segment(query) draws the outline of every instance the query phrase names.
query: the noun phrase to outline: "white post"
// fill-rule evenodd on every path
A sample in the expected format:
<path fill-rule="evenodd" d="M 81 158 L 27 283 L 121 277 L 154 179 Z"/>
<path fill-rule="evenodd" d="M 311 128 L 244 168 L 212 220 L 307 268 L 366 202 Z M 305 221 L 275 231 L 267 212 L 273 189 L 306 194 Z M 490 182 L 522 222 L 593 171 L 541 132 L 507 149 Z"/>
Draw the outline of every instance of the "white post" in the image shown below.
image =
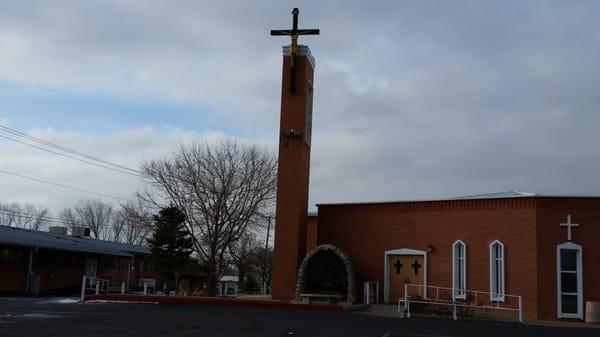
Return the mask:
<path fill-rule="evenodd" d="M 99 295 L 100 283 L 97 279 L 96 282 L 95 294 L 98 295 Z"/>
<path fill-rule="evenodd" d="M 454 303 L 453 306 L 453 319 L 456 320 L 457 320 L 457 312 L 456 303 Z"/>
<path fill-rule="evenodd" d="M 410 303 L 408 297 L 408 284 L 405 283 L 405 290 L 404 295 L 406 310 L 407 312 L 406 317 L 409 318 L 411 317 L 410 310 Z"/>
<path fill-rule="evenodd" d="M 522 297 L 520 296 L 518 296 L 519 313 L 519 322 L 522 323 L 523 321 L 523 316 L 522 309 L 523 311 L 522 301 Z"/>
<path fill-rule="evenodd" d="M 125 282 L 122 282 L 121 287 L 121 295 L 124 295 L 125 293 Z"/>
<path fill-rule="evenodd" d="M 147 295 L 147 287 L 149 285 L 145 282 L 144 281 L 143 295 Z"/>
<path fill-rule="evenodd" d="M 86 280 L 86 276 L 84 275 L 82 279 L 81 294 L 80 302 L 81 301 L 83 304 L 85 297 L 85 290 Z"/>

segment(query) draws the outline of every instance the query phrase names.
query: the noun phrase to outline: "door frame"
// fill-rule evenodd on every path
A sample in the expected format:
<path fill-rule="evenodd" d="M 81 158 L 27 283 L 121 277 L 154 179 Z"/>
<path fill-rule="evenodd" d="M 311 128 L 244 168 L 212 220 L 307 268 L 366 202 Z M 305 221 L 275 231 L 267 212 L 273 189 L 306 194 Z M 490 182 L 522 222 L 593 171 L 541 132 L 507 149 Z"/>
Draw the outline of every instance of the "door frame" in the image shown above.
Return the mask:
<path fill-rule="evenodd" d="M 384 302 L 387 303 L 389 302 L 390 285 L 389 284 L 389 262 L 390 256 L 395 255 L 401 255 L 424 256 L 424 294 L 425 299 L 427 296 L 427 287 L 426 289 L 427 281 L 427 252 L 408 248 L 401 248 L 399 249 L 389 250 L 385 251 L 384 258 Z"/>
<path fill-rule="evenodd" d="M 89 277 L 88 272 L 90 266 L 93 265 L 95 266 L 94 271 L 94 276 L 92 277 L 96 278 L 98 274 L 98 259 L 96 258 L 86 257 L 85 268 L 85 275 Z M 89 263 L 93 261 L 95 263 Z"/>

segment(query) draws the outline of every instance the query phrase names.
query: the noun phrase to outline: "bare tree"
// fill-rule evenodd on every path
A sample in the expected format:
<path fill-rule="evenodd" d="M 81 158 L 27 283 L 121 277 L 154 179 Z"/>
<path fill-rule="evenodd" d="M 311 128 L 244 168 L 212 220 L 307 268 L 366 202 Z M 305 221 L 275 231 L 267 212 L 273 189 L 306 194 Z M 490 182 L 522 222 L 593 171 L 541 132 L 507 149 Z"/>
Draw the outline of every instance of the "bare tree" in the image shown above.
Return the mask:
<path fill-rule="evenodd" d="M 155 194 L 147 193 L 140 196 L 145 200 L 154 202 L 158 206 L 166 201 L 185 211 L 187 216 L 186 227 L 194 240 L 194 249 L 205 262 L 209 270 L 208 295 L 215 296 L 217 281 L 227 264 L 226 255 L 231 243 L 239 240 L 251 225 L 257 223 L 261 213 L 271 209 L 275 197 L 276 181 L 276 159 L 272 153 L 255 145 L 242 146 L 232 141 L 226 141 L 217 145 L 197 144 L 187 147 L 183 146 L 169 158 L 150 161 L 143 164 L 143 171 L 150 178 L 149 183 L 154 189 Z"/>
<path fill-rule="evenodd" d="M 116 242 L 120 242 L 126 228 L 128 220 L 125 214 L 120 209 L 114 212 L 113 211 L 110 221 L 111 224 L 109 233 L 110 233 L 109 237 L 112 241 Z"/>
<path fill-rule="evenodd" d="M 272 268 L 273 248 L 269 246 L 264 246 L 260 245 L 256 248 L 254 253 L 258 262 L 256 266 L 257 266 L 257 270 L 260 275 L 261 279 L 261 284 L 264 293 L 268 293 L 271 284 L 272 278 Z"/>
<path fill-rule="evenodd" d="M 28 222 L 28 227 L 25 227 L 30 229 L 39 230 L 46 225 L 48 221 L 46 217 L 48 216 L 49 211 L 47 207 L 41 206 L 37 206 L 29 204 L 26 204 L 24 208 L 26 214 L 31 214 L 31 221 Z"/>
<path fill-rule="evenodd" d="M 60 219 L 70 228 L 82 226 L 89 227 L 91 233 L 94 238 L 104 239 L 131 244 L 142 244 L 145 242 L 152 230 L 152 216 L 142 205 L 131 202 L 122 204 L 115 210 L 111 205 L 98 200 L 88 200 L 86 201 L 80 201 L 76 207 L 63 209 L 59 214 Z"/>
<path fill-rule="evenodd" d="M 123 223 L 122 233 L 121 237 L 123 241 L 129 244 L 143 244 L 149 236 L 152 231 L 153 226 L 152 223 L 152 216 L 139 204 L 128 203 L 126 204 L 122 204 L 120 209 L 116 212 L 116 218 Z"/>
<path fill-rule="evenodd" d="M 239 282 L 242 289 L 244 289 L 246 276 L 248 272 L 254 271 L 257 262 L 255 252 L 258 247 L 258 244 L 253 233 L 247 232 L 239 240 L 232 242 L 229 248 L 231 259 L 237 270 Z"/>
<path fill-rule="evenodd" d="M 112 222 L 113 218 L 113 206 L 101 200 L 83 200 L 75 207 L 75 211 L 80 224 L 90 228 L 91 236 L 96 239 L 107 239 L 111 233 Z"/>
<path fill-rule="evenodd" d="M 81 221 L 78 216 L 77 212 L 72 208 L 66 208 L 62 210 L 61 210 L 59 214 L 59 217 L 63 223 L 67 225 L 67 227 L 71 228 L 71 229 L 78 226 L 82 226 Z"/>
<path fill-rule="evenodd" d="M 17 206 L 17 204 L 0 204 L 0 224 L 2 225 L 11 227 L 16 226 L 17 216 L 18 214 L 14 212 L 15 206 Z"/>
<path fill-rule="evenodd" d="M 0 224 L 8 226 L 16 227 L 35 230 L 39 230 L 48 223 L 47 217 L 49 212 L 48 208 L 41 206 L 37 206 L 30 204 L 23 205 L 16 203 L 10 204 L 0 204 Z"/>

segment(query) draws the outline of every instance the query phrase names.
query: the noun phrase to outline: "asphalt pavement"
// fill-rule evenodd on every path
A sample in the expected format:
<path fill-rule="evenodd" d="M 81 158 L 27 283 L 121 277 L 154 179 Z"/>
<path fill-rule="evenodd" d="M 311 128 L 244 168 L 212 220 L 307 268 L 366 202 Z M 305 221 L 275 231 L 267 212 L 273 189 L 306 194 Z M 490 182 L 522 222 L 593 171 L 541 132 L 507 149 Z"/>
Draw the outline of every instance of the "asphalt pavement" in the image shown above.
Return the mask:
<path fill-rule="evenodd" d="M 578 328 L 535 326 L 512 323 L 481 321 L 437 319 L 404 319 L 378 316 L 352 312 L 330 312 L 253 308 L 211 305 L 182 305 L 119 303 L 77 303 L 76 299 L 62 298 L 0 298 L 0 336 L 14 337 L 25 336 L 176 336 L 184 337 L 199 336 L 215 337 L 224 336 L 287 336 L 302 337 L 306 336 L 349 337 L 359 336 L 372 337 L 412 337 L 505 336 L 516 337 L 520 336 L 569 337 L 600 336 L 600 328 Z"/>

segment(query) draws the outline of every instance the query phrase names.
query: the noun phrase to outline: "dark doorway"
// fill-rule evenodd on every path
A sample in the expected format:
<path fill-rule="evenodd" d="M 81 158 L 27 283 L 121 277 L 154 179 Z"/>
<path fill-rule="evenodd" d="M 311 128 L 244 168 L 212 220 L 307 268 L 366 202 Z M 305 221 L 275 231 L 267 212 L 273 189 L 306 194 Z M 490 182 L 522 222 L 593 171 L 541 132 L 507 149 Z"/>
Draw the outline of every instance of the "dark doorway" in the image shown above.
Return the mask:
<path fill-rule="evenodd" d="M 302 292 L 306 293 L 336 295 L 340 295 L 344 298 L 347 298 L 348 284 L 348 274 L 344 262 L 336 253 L 331 250 L 322 250 L 315 253 L 309 260 L 304 273 L 303 288 Z"/>
<path fill-rule="evenodd" d="M 323 244 L 310 251 L 305 257 L 299 269 L 296 287 L 296 300 L 302 301 L 309 300 L 322 301 L 326 301 L 331 304 L 339 302 L 354 303 L 354 273 L 351 261 L 347 255 L 337 247 L 330 244 Z"/>

